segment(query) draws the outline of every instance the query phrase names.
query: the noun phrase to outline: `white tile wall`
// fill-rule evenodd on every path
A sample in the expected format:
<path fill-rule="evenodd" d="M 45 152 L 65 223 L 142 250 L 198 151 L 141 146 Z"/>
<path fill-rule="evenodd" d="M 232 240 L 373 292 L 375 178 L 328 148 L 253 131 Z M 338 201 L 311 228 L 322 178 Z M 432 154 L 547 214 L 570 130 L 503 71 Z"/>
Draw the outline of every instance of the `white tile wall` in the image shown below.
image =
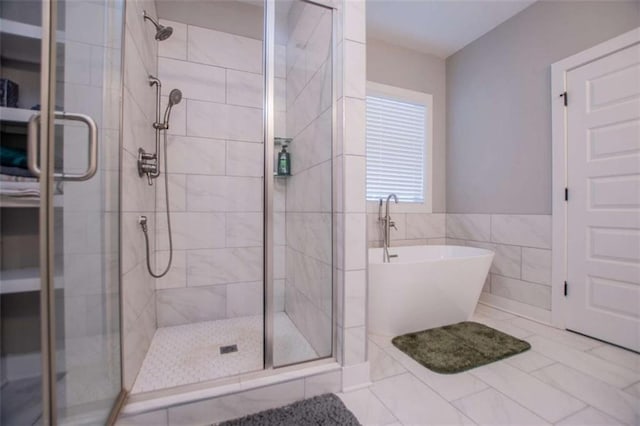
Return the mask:
<path fill-rule="evenodd" d="M 187 28 L 188 37 L 187 42 L 187 59 L 191 62 L 213 65 L 232 69 L 245 71 L 260 74 L 262 70 L 262 41 L 227 33 L 207 29 L 189 25 Z"/>
<path fill-rule="evenodd" d="M 186 131 L 188 136 L 209 137 L 220 139 L 260 142 L 263 136 L 262 115 L 261 109 L 222 104 L 192 100 L 187 100 L 188 119 Z"/>
<path fill-rule="evenodd" d="M 339 353 L 345 366 L 343 382 L 344 387 L 353 387 L 368 382 L 369 368 L 367 361 L 366 326 L 363 326 L 361 308 L 366 308 L 366 285 L 363 292 L 362 281 L 366 276 L 367 232 L 368 219 L 365 208 L 365 131 L 364 126 L 366 74 L 365 2 L 340 1 L 337 13 L 343 25 L 335 29 L 338 36 L 336 51 L 337 55 L 336 74 L 338 98 L 338 124 L 337 158 L 333 158 L 338 168 L 338 214 L 336 220 L 338 231 L 338 265 L 341 278 L 338 282 L 338 304 L 343 311 L 338 321 L 342 328 L 338 331 Z"/>
<path fill-rule="evenodd" d="M 551 248 L 551 215 L 491 215 L 491 240 L 496 242 L 508 244 L 549 249 Z"/>
<path fill-rule="evenodd" d="M 478 241 L 491 241 L 491 215 L 471 214 L 447 214 L 446 223 L 447 237 L 452 238 L 464 239 Z"/>
<path fill-rule="evenodd" d="M 226 94 L 226 99 L 229 104 L 258 108 L 262 108 L 263 100 L 263 75 L 252 73 L 227 69 L 226 72 L 227 79 Z"/>
<path fill-rule="evenodd" d="M 491 278 L 491 293 L 508 299 L 517 301 L 545 309 L 550 309 L 551 303 L 551 288 L 547 286 L 501 276 L 493 274 Z"/>
<path fill-rule="evenodd" d="M 262 191 L 263 161 L 262 91 L 263 79 L 261 72 L 262 41 L 170 21 L 162 21 L 175 29 L 170 39 L 160 44 L 158 72 L 166 96 L 173 87 L 182 90 L 184 100 L 174 107 L 171 117 L 168 149 L 172 229 L 175 253 L 174 264 L 169 276 L 157 281 L 157 303 L 158 325 L 167 326 L 247 315 L 258 315 L 262 309 Z M 164 214 L 164 184 L 158 181 L 156 195 L 158 248 L 162 251 L 156 256 L 160 267 L 166 263 L 168 246 L 166 220 Z"/>
<path fill-rule="evenodd" d="M 300 399 L 304 398 L 304 378 L 292 381 L 222 397 L 169 408 L 169 424 L 181 425 L 192 424 L 206 424 L 217 423 L 268 409 L 286 405 Z"/>
<path fill-rule="evenodd" d="M 391 229 L 391 246 L 423 245 L 428 244 L 444 244 L 445 233 L 445 214 L 437 213 L 394 213 L 392 206 L 390 215 L 395 224 L 397 229 Z M 381 247 L 383 243 L 383 232 L 381 224 L 378 220 L 378 213 L 367 213 L 367 225 L 368 247 Z"/>
<path fill-rule="evenodd" d="M 522 277 L 524 280 L 547 285 L 551 285 L 551 251 L 549 250 L 537 249 L 524 247 L 522 250 Z"/>
<path fill-rule="evenodd" d="M 144 214 L 149 218 L 149 229 L 155 229 L 155 208 L 154 189 L 148 186 L 146 180 L 137 177 L 135 157 L 140 146 L 152 151 L 154 144 L 154 133 L 150 124 L 155 115 L 155 98 L 154 89 L 148 85 L 148 74 L 157 75 L 157 44 L 154 39 L 154 31 L 143 20 L 143 9 L 155 17 L 155 2 L 140 0 L 127 3 L 125 23 L 125 63 L 123 111 L 123 145 L 122 186 L 123 202 L 121 218 L 121 239 L 123 318 L 123 372 L 125 388 L 130 389 L 139 370 L 156 328 L 155 289 L 155 280 L 146 272 L 146 261 L 143 235 L 137 221 L 139 215 Z M 152 251 L 155 247 L 155 236 L 151 233 L 150 238 Z M 94 25 L 80 17 L 76 22 L 84 22 L 89 26 Z M 89 33 L 82 33 L 82 41 Z M 151 264 L 155 265 L 155 257 Z"/>
<path fill-rule="evenodd" d="M 193 287 L 174 289 L 158 290 L 156 300 L 157 318 L 158 326 L 163 327 L 219 319 L 224 319 L 226 316 L 226 286 L 209 286 L 207 287 Z"/>
<path fill-rule="evenodd" d="M 210 250 L 189 250 L 187 254 L 187 278 L 188 286 L 207 286 L 209 285 L 262 280 L 262 247 L 247 247 L 245 248 L 229 248 Z"/>
<path fill-rule="evenodd" d="M 501 215 L 479 214 L 446 214 L 446 235 L 448 244 L 465 245 L 490 249 L 496 253 L 484 291 L 508 300 L 520 302 L 547 311 L 551 310 L 551 215 Z"/>
<path fill-rule="evenodd" d="M 161 77 L 163 88 L 167 95 L 171 89 L 179 88 L 182 92 L 184 98 L 213 102 L 224 103 L 226 98 L 225 92 L 226 86 L 225 69 L 223 68 L 161 57 L 158 62 L 158 72 Z"/>

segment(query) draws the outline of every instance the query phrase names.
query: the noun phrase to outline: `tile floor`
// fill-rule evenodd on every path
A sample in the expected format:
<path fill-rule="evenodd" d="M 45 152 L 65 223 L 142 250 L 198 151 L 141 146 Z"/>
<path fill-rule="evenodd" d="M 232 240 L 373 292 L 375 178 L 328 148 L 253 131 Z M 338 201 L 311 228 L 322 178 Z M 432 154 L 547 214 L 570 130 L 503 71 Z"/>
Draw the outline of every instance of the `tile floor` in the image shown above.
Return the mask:
<path fill-rule="evenodd" d="M 230 376 L 262 369 L 263 363 L 263 317 L 259 315 L 159 328 L 156 332 L 133 387 L 132 393 L 146 392 Z M 274 331 L 274 361 L 277 366 L 316 358 L 317 354 L 284 311 L 275 314 Z M 220 355 L 220 346 L 236 344 L 238 348 L 237 352 Z"/>
<path fill-rule="evenodd" d="M 455 375 L 441 375 L 424 368 L 392 345 L 389 337 L 369 335 L 369 355 L 372 385 L 366 388 L 339 395 L 363 424 L 441 425 L 446 424 L 511 425 L 640 425 L 640 355 L 573 333 L 556 329 L 479 304 L 473 319 L 527 341 L 533 346 L 531 350 L 504 360 Z"/>

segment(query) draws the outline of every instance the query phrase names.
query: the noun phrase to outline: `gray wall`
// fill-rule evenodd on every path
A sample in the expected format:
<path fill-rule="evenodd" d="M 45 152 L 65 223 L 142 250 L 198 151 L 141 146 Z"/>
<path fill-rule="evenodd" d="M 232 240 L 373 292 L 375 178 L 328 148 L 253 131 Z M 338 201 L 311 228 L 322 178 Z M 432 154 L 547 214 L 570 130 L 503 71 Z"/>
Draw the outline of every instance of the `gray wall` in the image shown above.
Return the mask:
<path fill-rule="evenodd" d="M 367 80 L 380 83 L 431 94 L 433 98 L 434 111 L 433 118 L 434 128 L 433 153 L 434 157 L 433 166 L 434 170 L 433 199 L 433 213 L 445 213 L 446 202 L 445 195 L 445 156 L 446 152 L 445 141 L 446 81 L 445 63 L 444 59 L 394 45 L 379 40 L 367 39 Z"/>
<path fill-rule="evenodd" d="M 551 214 L 551 129 L 550 64 L 632 29 L 640 24 L 640 2 L 605 1 L 590 2 L 539 1 L 447 59 L 447 107 L 446 197 L 448 213 L 510 213 Z"/>

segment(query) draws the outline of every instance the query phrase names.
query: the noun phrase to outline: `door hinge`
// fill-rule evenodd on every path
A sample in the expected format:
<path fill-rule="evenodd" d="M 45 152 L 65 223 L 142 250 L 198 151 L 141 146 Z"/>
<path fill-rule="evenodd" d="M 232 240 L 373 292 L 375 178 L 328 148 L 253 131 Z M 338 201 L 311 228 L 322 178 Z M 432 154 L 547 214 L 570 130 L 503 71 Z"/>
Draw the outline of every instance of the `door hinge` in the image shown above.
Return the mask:
<path fill-rule="evenodd" d="M 564 281 L 564 296 L 566 297 L 568 293 L 568 285 L 567 281 Z"/>
<path fill-rule="evenodd" d="M 567 187 L 565 187 L 564 196 L 565 201 L 568 201 L 569 193 L 569 191 Z"/>
<path fill-rule="evenodd" d="M 568 106 L 568 93 L 566 91 L 559 95 L 559 96 L 563 98 L 563 102 L 565 107 Z"/>

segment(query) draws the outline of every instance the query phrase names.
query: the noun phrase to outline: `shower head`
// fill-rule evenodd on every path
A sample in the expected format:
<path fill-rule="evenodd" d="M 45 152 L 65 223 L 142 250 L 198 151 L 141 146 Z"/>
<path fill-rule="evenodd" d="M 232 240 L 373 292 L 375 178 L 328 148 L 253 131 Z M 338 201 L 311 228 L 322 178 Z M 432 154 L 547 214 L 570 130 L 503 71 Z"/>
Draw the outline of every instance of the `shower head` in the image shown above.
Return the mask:
<path fill-rule="evenodd" d="M 171 36 L 173 32 L 173 28 L 169 26 L 164 26 L 160 25 L 160 27 L 157 32 L 155 37 L 157 41 L 162 41 L 167 39 Z"/>
<path fill-rule="evenodd" d="M 182 96 L 182 92 L 178 89 L 172 89 L 169 95 L 169 104 L 171 107 L 181 102 Z"/>
<path fill-rule="evenodd" d="M 160 24 L 146 13 L 145 10 L 143 15 L 145 20 L 149 20 L 156 28 L 156 32 L 155 39 L 159 41 L 162 41 L 167 39 L 171 36 L 173 32 L 173 28 L 169 26 L 164 26 Z"/>
<path fill-rule="evenodd" d="M 173 106 L 180 103 L 182 99 L 182 92 L 178 89 L 172 89 L 170 93 L 166 110 L 165 109 L 163 128 L 168 130 L 170 113 Z"/>

